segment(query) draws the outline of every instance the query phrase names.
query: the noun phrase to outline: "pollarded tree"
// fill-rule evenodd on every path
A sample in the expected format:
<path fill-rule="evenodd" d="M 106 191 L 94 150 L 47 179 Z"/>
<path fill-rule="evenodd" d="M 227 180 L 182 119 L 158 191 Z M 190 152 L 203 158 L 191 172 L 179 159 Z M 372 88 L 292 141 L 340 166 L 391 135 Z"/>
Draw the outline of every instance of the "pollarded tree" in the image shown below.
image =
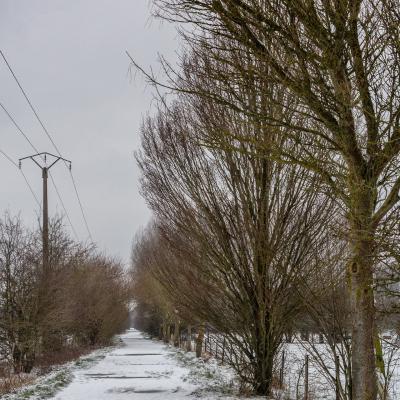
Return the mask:
<path fill-rule="evenodd" d="M 270 148 L 275 136 L 268 127 L 245 115 L 199 96 L 182 96 L 169 108 L 161 108 L 155 118 L 147 120 L 142 129 L 142 153 L 137 157 L 143 173 L 143 193 L 157 216 L 161 230 L 170 247 L 170 256 L 158 263 L 160 282 L 170 288 L 180 288 L 176 292 L 199 319 L 210 323 L 243 350 L 246 359 L 233 363 L 242 378 L 253 386 L 256 393 L 269 394 L 271 387 L 273 361 L 289 320 L 298 310 L 290 294 L 298 288 L 298 283 L 303 280 L 316 268 L 315 249 L 327 234 L 327 220 L 333 210 L 331 202 L 314 190 L 318 183 L 315 175 L 298 166 L 282 165 L 271 160 Z M 231 132 L 225 136 L 225 145 L 209 148 L 199 145 L 206 132 Z M 258 95 L 255 81 L 241 93 L 251 107 L 264 107 L 262 96 Z M 241 141 L 237 138 L 250 136 L 254 141 Z M 167 262 L 173 255 L 178 259 L 175 263 Z M 263 146 L 253 146 L 252 142 L 263 143 Z"/>
<path fill-rule="evenodd" d="M 255 57 L 267 65 L 270 79 L 290 91 L 301 104 L 294 110 L 302 124 L 292 123 L 292 136 L 300 145 L 301 150 L 279 155 L 283 161 L 297 162 L 318 173 L 332 189 L 337 199 L 345 205 L 352 252 L 348 262 L 349 288 L 352 306 L 352 350 L 353 400 L 375 400 L 377 393 L 376 364 L 374 346 L 378 341 L 375 323 L 374 274 L 377 246 L 377 230 L 399 200 L 400 177 L 398 171 L 400 144 L 400 88 L 399 0 L 347 0 L 327 1 L 305 0 L 294 1 L 288 0 L 265 1 L 261 0 L 158 0 L 164 18 L 197 24 L 203 32 L 202 41 L 213 35 L 226 37 L 245 47 Z M 322 150 L 326 155 L 321 163 L 319 156 Z M 262 115 L 265 121 L 269 119 L 268 115 Z"/>

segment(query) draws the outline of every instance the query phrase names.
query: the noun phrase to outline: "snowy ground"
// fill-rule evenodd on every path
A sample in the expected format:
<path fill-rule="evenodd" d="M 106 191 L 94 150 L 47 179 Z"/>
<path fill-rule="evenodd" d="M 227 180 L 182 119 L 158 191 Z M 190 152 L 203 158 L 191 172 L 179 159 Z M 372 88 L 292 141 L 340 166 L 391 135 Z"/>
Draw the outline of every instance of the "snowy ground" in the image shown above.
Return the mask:
<path fill-rule="evenodd" d="M 231 369 L 222 365 L 214 357 L 208 360 L 196 359 L 194 354 L 163 345 L 163 343 L 146 338 L 139 332 L 133 329 L 120 336 L 121 346 L 98 350 L 73 362 L 55 369 L 52 373 L 39 378 L 35 384 L 23 388 L 16 393 L 3 396 L 1 400 L 40 400 L 44 399 L 65 400 L 167 400 L 175 399 L 238 400 L 238 380 Z M 309 353 L 310 397 L 317 400 L 331 400 L 335 398 L 334 385 L 319 367 L 316 359 L 300 342 L 284 345 L 286 357 L 283 391 L 276 391 L 276 399 L 294 399 L 303 398 L 304 390 L 304 356 Z M 399 363 L 400 358 L 396 355 L 392 359 L 392 381 L 389 386 L 390 400 L 399 399 L 400 388 Z M 317 345 L 320 354 L 324 353 L 325 345 Z M 389 361 L 387 356 L 384 361 Z"/>
<path fill-rule="evenodd" d="M 132 329 L 121 335 L 122 345 L 111 350 L 101 350 L 83 358 L 74 363 L 55 372 L 37 383 L 15 394 L 4 397 L 8 400 L 19 400 L 23 399 L 36 400 L 42 399 L 65 400 L 128 400 L 210 399 L 223 398 L 224 400 L 237 399 L 234 395 L 237 391 L 233 373 L 226 367 L 217 364 L 215 360 L 205 361 L 196 359 L 193 353 L 188 353 L 165 346 L 163 343 L 145 338 L 140 332 Z"/>
<path fill-rule="evenodd" d="M 197 388 L 193 385 L 183 380 L 188 370 L 179 366 L 173 358 L 168 356 L 168 351 L 163 344 L 146 339 L 137 331 L 131 330 L 121 337 L 125 346 L 117 349 L 108 354 L 103 360 L 89 368 L 76 371 L 73 382 L 55 396 L 55 400 L 69 400 L 136 399 L 177 399 L 186 397 Z"/>

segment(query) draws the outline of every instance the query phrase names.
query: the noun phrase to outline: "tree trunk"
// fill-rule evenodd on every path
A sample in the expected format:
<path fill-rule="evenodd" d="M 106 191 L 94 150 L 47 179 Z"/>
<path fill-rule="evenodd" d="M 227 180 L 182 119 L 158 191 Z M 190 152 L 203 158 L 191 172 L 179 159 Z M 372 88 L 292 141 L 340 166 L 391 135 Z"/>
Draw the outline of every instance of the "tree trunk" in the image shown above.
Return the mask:
<path fill-rule="evenodd" d="M 28 350 L 24 355 L 23 359 L 22 368 L 24 373 L 30 373 L 32 370 L 34 366 L 35 362 L 35 352 L 31 350 Z"/>
<path fill-rule="evenodd" d="M 167 344 L 169 344 L 171 336 L 170 328 L 170 323 L 166 323 L 166 333 L 164 338 L 164 342 Z"/>
<path fill-rule="evenodd" d="M 188 352 L 192 351 L 191 339 L 192 333 L 191 325 L 188 325 L 187 342 L 186 347 L 186 351 Z"/>
<path fill-rule="evenodd" d="M 352 255 L 349 266 L 349 284 L 352 313 L 351 318 L 353 322 L 352 329 L 352 400 L 377 400 L 377 387 L 376 364 L 374 346 L 375 322 L 375 313 L 373 279 L 374 253 L 374 239 L 375 231 L 371 222 L 374 209 L 375 196 L 371 188 L 373 184 L 364 183 L 360 184 L 354 184 L 352 194 L 353 206 L 350 212 L 350 238 L 352 249 Z"/>
<path fill-rule="evenodd" d="M 179 347 L 179 339 L 180 327 L 179 320 L 175 318 L 174 329 L 173 343 L 175 347 Z"/>
<path fill-rule="evenodd" d="M 13 369 L 15 374 L 19 374 L 21 372 L 22 368 L 22 354 L 18 346 L 14 343 L 12 351 L 13 363 Z"/>
<path fill-rule="evenodd" d="M 256 394 L 262 396 L 266 396 L 270 395 L 272 383 L 273 371 L 273 352 L 266 352 L 256 356 L 257 358 L 255 366 L 254 377 L 254 389 Z"/>
<path fill-rule="evenodd" d="M 254 381 L 253 385 L 256 395 L 266 396 L 270 395 L 272 385 L 273 373 L 273 365 L 275 350 L 274 344 L 276 339 L 270 329 L 270 314 L 263 309 L 257 311 L 258 317 L 255 321 L 255 330 L 254 334 L 255 350 L 255 360 L 252 362 L 254 371 Z"/>
<path fill-rule="evenodd" d="M 271 164 L 269 160 L 269 152 L 266 151 L 258 164 L 255 176 L 257 184 L 256 212 L 254 246 L 254 267 L 255 273 L 254 280 L 255 286 L 254 290 L 255 298 L 252 302 L 252 307 L 254 319 L 253 344 L 254 360 L 249 359 L 248 362 L 252 364 L 254 377 L 253 382 L 254 391 L 257 395 L 266 396 L 270 395 L 272 383 L 273 369 L 273 363 L 276 339 L 271 324 L 271 304 L 268 304 L 268 289 L 270 282 L 268 282 L 268 249 L 270 248 L 268 234 L 268 228 L 270 216 L 268 212 L 270 191 L 270 184 Z"/>
<path fill-rule="evenodd" d="M 163 340 L 164 336 L 164 324 L 162 324 L 164 323 L 160 324 L 159 329 L 159 334 L 158 336 L 159 340 Z"/>
<path fill-rule="evenodd" d="M 203 340 L 204 340 L 205 327 L 202 323 L 198 329 L 198 333 L 196 339 L 196 357 L 199 358 L 201 357 L 202 353 Z"/>
<path fill-rule="evenodd" d="M 374 335 L 374 318 L 375 312 L 374 308 L 373 279 L 372 269 L 369 261 L 365 260 L 365 255 L 370 252 L 366 247 L 364 254 L 355 254 L 351 266 L 351 286 L 352 322 L 353 320 L 352 335 L 352 366 L 353 400 L 375 400 L 377 396 L 376 374 L 375 370 Z"/>
<path fill-rule="evenodd" d="M 166 325 L 167 325 L 165 321 L 165 319 L 162 324 L 162 339 L 164 343 L 166 343 L 167 331 Z"/>

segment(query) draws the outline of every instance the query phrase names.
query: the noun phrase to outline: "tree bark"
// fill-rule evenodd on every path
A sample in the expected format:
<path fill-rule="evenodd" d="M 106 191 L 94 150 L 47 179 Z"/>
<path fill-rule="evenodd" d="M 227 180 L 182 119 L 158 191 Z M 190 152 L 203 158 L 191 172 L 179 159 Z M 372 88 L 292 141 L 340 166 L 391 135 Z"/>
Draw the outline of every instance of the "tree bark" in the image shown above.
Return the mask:
<path fill-rule="evenodd" d="M 255 319 L 255 332 L 254 339 L 256 342 L 255 350 L 255 355 L 253 363 L 254 377 L 254 385 L 253 383 L 254 390 L 257 395 L 266 396 L 270 395 L 272 385 L 273 371 L 273 364 L 275 352 L 274 344 L 277 338 L 271 333 L 270 314 L 263 307 L 261 310 L 257 310 L 258 318 Z"/>
<path fill-rule="evenodd" d="M 265 353 L 257 356 L 257 361 L 255 366 L 255 370 L 254 389 L 256 394 L 261 396 L 265 396 L 270 394 L 271 390 L 273 373 L 273 353 L 268 351 Z"/>
<path fill-rule="evenodd" d="M 374 298 L 372 286 L 372 281 L 373 277 L 370 263 L 365 260 L 365 256 L 370 251 L 366 248 L 364 254 L 355 254 L 351 266 L 351 288 L 352 318 L 353 322 L 352 333 L 352 346 L 353 400 L 375 400 L 377 395 L 375 364 L 374 344 L 373 340 L 374 334 Z"/>
<path fill-rule="evenodd" d="M 167 323 L 166 326 L 166 334 L 164 340 L 164 342 L 168 344 L 170 343 L 171 335 L 171 328 L 170 323 Z"/>
<path fill-rule="evenodd" d="M 13 369 L 15 374 L 19 374 L 21 372 L 22 364 L 22 360 L 21 362 L 22 356 L 22 354 L 18 346 L 17 346 L 14 342 L 12 351 L 13 363 Z"/>
<path fill-rule="evenodd" d="M 374 208 L 375 197 L 372 189 L 373 185 L 363 184 L 365 185 L 355 185 L 355 190 L 352 194 L 353 208 L 350 219 L 352 255 L 349 267 L 349 284 L 351 301 L 353 326 L 352 327 L 352 400 L 377 400 L 377 387 L 376 364 L 374 346 L 375 320 L 375 312 L 373 282 L 374 248 L 374 239 L 375 232 L 371 222 Z"/>
<path fill-rule="evenodd" d="M 35 352 L 31 350 L 28 350 L 24 355 L 22 365 L 24 374 L 25 373 L 30 373 L 32 370 L 34 366 L 35 360 Z"/>
<path fill-rule="evenodd" d="M 179 321 L 176 317 L 174 325 L 174 330 L 173 343 L 175 347 L 179 347 L 179 345 L 180 337 L 179 339 L 180 327 Z"/>
<path fill-rule="evenodd" d="M 199 358 L 201 357 L 202 353 L 203 340 L 204 340 L 205 327 L 202 323 L 198 329 L 198 332 L 196 340 L 196 357 Z"/>
<path fill-rule="evenodd" d="M 192 351 L 191 338 L 192 332 L 191 325 L 188 325 L 187 342 L 186 347 L 186 351 L 188 352 Z"/>

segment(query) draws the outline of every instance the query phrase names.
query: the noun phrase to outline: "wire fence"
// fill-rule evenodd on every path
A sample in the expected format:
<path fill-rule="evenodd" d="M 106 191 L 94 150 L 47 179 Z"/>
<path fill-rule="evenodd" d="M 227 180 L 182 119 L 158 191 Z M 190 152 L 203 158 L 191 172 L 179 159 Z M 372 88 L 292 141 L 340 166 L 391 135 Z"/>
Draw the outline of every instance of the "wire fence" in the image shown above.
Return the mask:
<path fill-rule="evenodd" d="M 332 354 L 322 335 L 315 335 L 310 338 L 296 338 L 283 344 L 277 353 L 275 361 L 273 385 L 274 389 L 274 395 L 277 400 L 316 400 L 320 399 L 333 400 L 347 400 L 351 398 L 348 371 L 349 365 L 344 365 L 343 360 L 339 355 Z M 229 341 L 227 337 L 206 329 L 202 343 L 202 357 L 207 358 L 213 357 L 222 364 L 241 366 L 246 365 L 249 361 L 243 353 Z M 399 399 L 400 391 L 400 348 L 393 346 L 385 353 L 386 371 L 379 379 L 379 400 L 385 400 Z M 177 346 L 187 351 L 195 351 L 197 333 L 180 330 Z"/>

